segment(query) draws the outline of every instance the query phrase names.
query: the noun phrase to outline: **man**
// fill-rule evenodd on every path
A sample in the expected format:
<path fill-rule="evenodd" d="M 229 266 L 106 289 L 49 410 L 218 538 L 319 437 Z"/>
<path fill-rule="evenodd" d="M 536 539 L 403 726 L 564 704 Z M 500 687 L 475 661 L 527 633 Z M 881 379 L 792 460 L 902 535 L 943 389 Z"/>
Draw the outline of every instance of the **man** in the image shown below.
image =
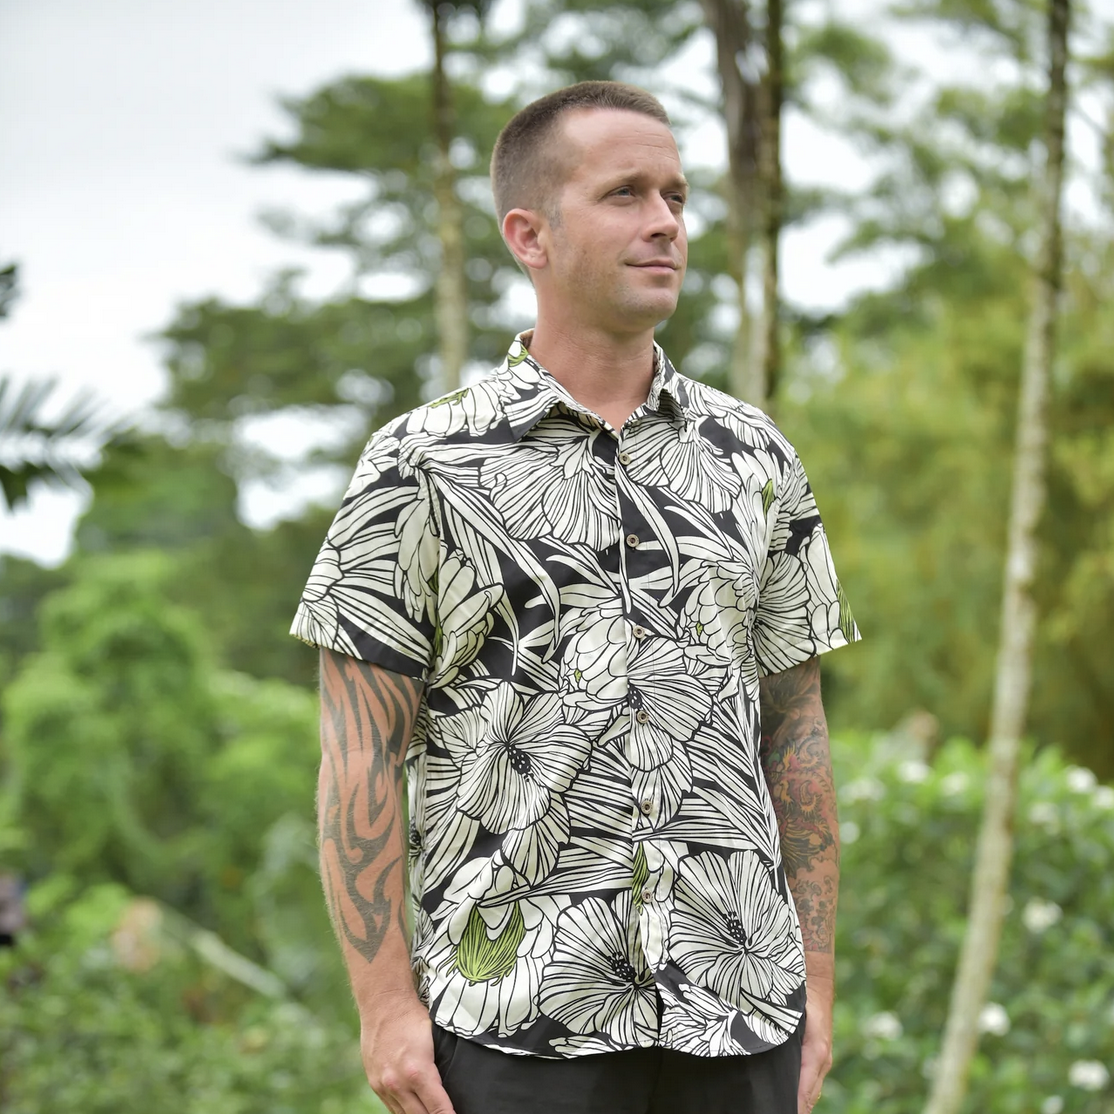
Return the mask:
<path fill-rule="evenodd" d="M 313 569 L 292 632 L 321 649 L 323 759 L 318 796 L 323 883 L 361 1017 L 363 1058 L 371 1085 L 395 1114 L 791 1114 L 812 1109 L 830 1062 L 834 923 L 838 877 L 836 814 L 816 655 L 859 637 L 838 585 L 812 494 L 796 454 L 763 413 L 676 373 L 652 335 L 676 307 L 686 264 L 685 181 L 665 111 L 651 95 L 626 85 L 587 82 L 528 105 L 502 131 L 491 169 L 504 240 L 535 286 L 538 321 L 488 379 L 401 417 L 373 436 Z M 405 861 L 412 900 L 406 924 Z"/>

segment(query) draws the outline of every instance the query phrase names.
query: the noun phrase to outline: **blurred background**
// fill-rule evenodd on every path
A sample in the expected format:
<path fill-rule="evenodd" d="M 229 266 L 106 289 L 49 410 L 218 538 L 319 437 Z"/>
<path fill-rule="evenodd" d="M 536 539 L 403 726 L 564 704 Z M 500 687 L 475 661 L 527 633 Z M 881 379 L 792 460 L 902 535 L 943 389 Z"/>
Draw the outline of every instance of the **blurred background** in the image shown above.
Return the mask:
<path fill-rule="evenodd" d="M 659 338 L 681 371 L 768 407 L 803 456 L 864 641 L 824 661 L 845 848 L 834 1069 L 823 1110 L 896 1114 L 921 1110 L 934 1070 L 960 943 L 985 782 L 1021 373 L 1041 251 L 1048 75 L 1047 4 L 1028 0 L 753 0 L 514 0 L 434 5 L 425 0 L 200 0 L 176 8 L 130 0 L 6 0 L 0 11 L 0 943 L 0 1108 L 18 1114 L 167 1112 L 332 1114 L 380 1110 L 359 1069 L 353 1013 L 315 874 L 316 653 L 286 635 L 305 578 L 363 442 L 384 420 L 485 373 L 532 316 L 532 294 L 498 238 L 486 175 L 493 138 L 518 105 L 572 80 L 613 77 L 649 87 L 669 108 L 693 190 L 686 294 Z M 1010 896 L 967 1101 L 970 1111 L 1112 1114 L 1114 1103 L 1114 279 L 1114 0 L 1074 5 L 1067 80 L 1062 289 L 1047 411 L 1047 501 L 1037 529 L 1036 615 Z"/>

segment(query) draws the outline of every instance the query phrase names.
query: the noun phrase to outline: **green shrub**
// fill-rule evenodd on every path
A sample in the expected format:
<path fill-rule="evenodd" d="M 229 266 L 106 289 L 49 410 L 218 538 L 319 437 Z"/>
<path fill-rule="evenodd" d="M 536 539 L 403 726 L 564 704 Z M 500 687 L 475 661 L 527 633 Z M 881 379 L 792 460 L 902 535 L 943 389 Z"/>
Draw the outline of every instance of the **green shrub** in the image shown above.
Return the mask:
<path fill-rule="evenodd" d="M 123 888 L 113 884 L 93 886 L 74 900 L 60 877 L 32 890 L 31 910 L 39 929 L 25 936 L 16 950 L 0 954 L 0 1026 L 0 1107 L 8 1114 L 337 1114 L 383 1114 L 363 1076 L 354 1026 L 323 1022 L 300 1005 L 255 994 L 167 939 L 151 954 L 122 962 L 119 925 L 137 903 Z"/>
<path fill-rule="evenodd" d="M 885 740 L 845 739 L 834 744 L 844 848 L 837 951 L 838 995 L 835 1019 L 835 1067 L 824 1089 L 825 1114 L 910 1114 L 920 1111 L 942 1030 L 961 939 L 982 796 L 984 755 L 966 742 L 952 741 L 937 755 L 932 768 L 904 757 Z M 1049 749 L 1029 759 L 1022 778 L 1009 908 L 966 1109 L 997 1114 L 1110 1114 L 1114 1100 L 1110 1071 L 1114 1063 L 1114 788 L 1097 784 L 1089 771 L 1068 765 Z"/>

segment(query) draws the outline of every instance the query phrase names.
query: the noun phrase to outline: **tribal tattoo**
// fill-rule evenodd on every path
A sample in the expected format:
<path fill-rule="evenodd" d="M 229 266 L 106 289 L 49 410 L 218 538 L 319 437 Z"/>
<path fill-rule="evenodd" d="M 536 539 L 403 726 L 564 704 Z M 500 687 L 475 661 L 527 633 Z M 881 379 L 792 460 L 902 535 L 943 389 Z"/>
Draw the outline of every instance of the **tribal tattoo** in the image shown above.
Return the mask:
<path fill-rule="evenodd" d="M 421 682 L 340 653 L 321 650 L 321 726 L 322 760 L 318 791 L 318 810 L 321 873 L 328 909 L 338 936 L 370 963 L 374 960 L 394 922 L 405 933 L 403 814 L 402 791 L 404 758 L 422 692 Z"/>
<path fill-rule="evenodd" d="M 806 951 L 832 952 L 834 945 L 834 931 L 839 875 L 838 819 L 826 721 L 821 700 L 819 661 L 815 657 L 786 671 L 760 679 L 760 705 L 762 724 L 761 760 L 778 823 L 786 875 L 799 914 Z"/>

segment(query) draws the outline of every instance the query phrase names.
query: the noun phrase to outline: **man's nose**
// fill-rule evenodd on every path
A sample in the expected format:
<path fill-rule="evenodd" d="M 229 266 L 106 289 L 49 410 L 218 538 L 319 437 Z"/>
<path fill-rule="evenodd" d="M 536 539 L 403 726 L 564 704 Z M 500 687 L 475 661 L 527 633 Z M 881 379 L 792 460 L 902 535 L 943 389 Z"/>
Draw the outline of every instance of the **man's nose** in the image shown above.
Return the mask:
<path fill-rule="evenodd" d="M 648 216 L 645 233 L 647 239 L 659 236 L 663 236 L 672 241 L 678 236 L 681 228 L 681 217 L 664 197 L 658 195 L 650 200 L 650 212 Z"/>

